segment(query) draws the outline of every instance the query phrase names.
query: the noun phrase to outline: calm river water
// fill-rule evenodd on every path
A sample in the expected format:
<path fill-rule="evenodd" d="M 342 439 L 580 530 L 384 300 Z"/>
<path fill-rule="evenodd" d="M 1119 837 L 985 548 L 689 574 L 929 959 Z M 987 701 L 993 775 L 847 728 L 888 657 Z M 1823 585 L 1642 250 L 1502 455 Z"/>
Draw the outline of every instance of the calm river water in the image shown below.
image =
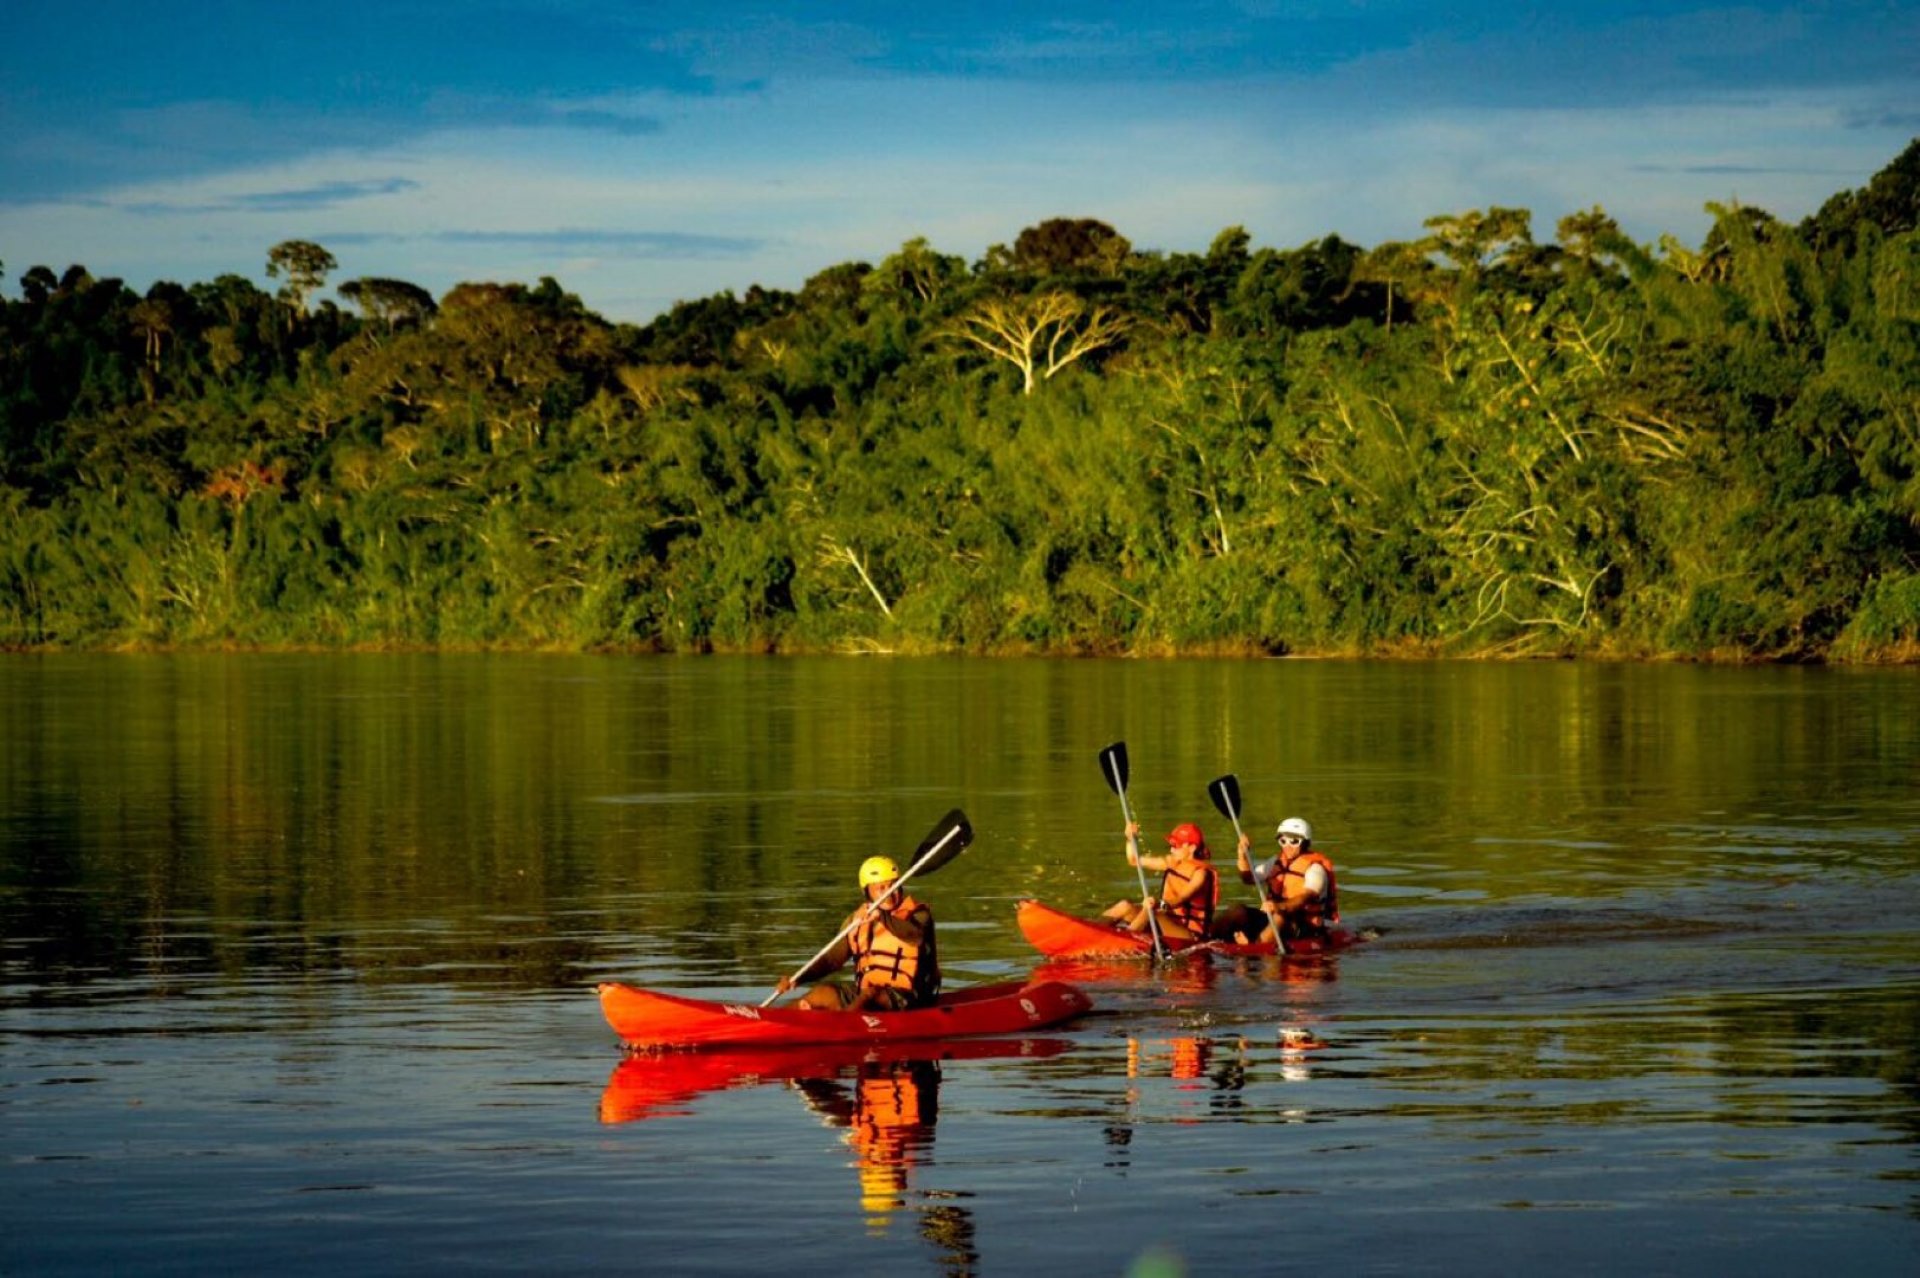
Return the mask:
<path fill-rule="evenodd" d="M 1037 1274 L 1534 1271 L 1914 1274 L 1920 1246 L 1920 672 L 1583 665 L 403 656 L 12 657 L 0 662 L 0 1270 L 8 1274 L 470 1272 Z M 936 1047 L 914 1059 L 665 1057 L 625 1063 L 592 995 L 599 979 L 755 1001 L 831 937 L 867 853 L 907 855 L 948 808 L 968 813 L 978 842 L 920 888 L 938 911 L 948 986 L 1026 975 L 1038 961 L 1013 924 L 1022 896 L 1088 914 L 1135 890 L 1096 751 L 1128 741 L 1134 805 L 1151 836 L 1189 818 L 1230 847 L 1205 783 L 1234 771 L 1262 850 L 1278 818 L 1305 815 L 1338 863 L 1345 919 L 1381 938 L 1322 962 L 1204 960 L 1075 968 L 1097 1011 L 1038 1037 Z"/>

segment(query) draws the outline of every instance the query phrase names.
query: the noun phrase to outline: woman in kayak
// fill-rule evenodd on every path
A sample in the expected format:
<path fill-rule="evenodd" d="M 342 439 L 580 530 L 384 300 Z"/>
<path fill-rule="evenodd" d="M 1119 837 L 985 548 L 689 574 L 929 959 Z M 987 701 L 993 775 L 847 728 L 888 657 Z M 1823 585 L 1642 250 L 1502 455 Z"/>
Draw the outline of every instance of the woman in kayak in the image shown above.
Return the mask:
<path fill-rule="evenodd" d="M 1149 912 L 1155 913 L 1161 936 L 1177 940 L 1206 939 L 1218 898 L 1218 878 L 1199 827 L 1191 822 L 1180 824 L 1167 837 L 1169 852 L 1167 857 L 1136 856 L 1139 824 L 1127 825 L 1127 863 L 1163 873 L 1160 895 L 1140 902 L 1124 899 L 1111 906 L 1102 916 L 1135 933 L 1149 930 Z"/>
<path fill-rule="evenodd" d="M 1263 943 L 1301 939 L 1327 940 L 1332 924 L 1339 920 L 1334 866 L 1329 858 L 1312 848 L 1312 828 L 1303 818 L 1289 817 L 1277 827 L 1278 855 L 1255 866 L 1250 863 L 1250 839 L 1243 834 L 1237 848 L 1237 866 L 1242 882 L 1259 885 L 1264 920 L 1245 906 L 1223 913 L 1213 933 L 1215 939 Z"/>
<path fill-rule="evenodd" d="M 929 907 L 893 889 L 900 872 L 891 857 L 872 856 L 861 864 L 858 876 L 866 901 L 842 926 L 860 922 L 799 973 L 781 979 L 778 994 L 837 971 L 851 959 L 856 963 L 853 986 L 824 982 L 806 992 L 796 1006 L 814 1010 L 904 1010 L 930 1005 L 938 995 L 941 979 L 937 958 L 933 916 Z"/>

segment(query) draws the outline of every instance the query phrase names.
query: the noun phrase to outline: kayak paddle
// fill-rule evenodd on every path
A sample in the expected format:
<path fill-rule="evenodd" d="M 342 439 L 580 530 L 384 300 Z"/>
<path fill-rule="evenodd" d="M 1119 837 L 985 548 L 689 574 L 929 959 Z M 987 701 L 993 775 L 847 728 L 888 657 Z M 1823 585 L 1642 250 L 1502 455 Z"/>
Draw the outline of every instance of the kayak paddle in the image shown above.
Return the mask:
<path fill-rule="evenodd" d="M 1210 782 L 1208 786 L 1208 792 L 1218 810 L 1230 819 L 1235 830 L 1237 839 L 1244 837 L 1239 818 L 1241 807 L 1241 796 L 1237 775 L 1229 773 Z M 1278 918 L 1273 920 L 1277 951 L 1283 954 L 1287 952 L 1287 945 L 1281 936 Z M 1266 899 L 1266 890 L 1256 881 L 1256 892 L 1263 906 Z"/>
<path fill-rule="evenodd" d="M 1127 827 L 1135 825 L 1126 794 L 1129 769 L 1126 744 L 1122 741 L 1111 744 L 1099 752 L 1099 759 L 1103 774 L 1109 786 L 1119 797 Z M 1143 908 L 1146 912 L 1155 960 L 1166 958 L 1166 952 L 1153 911 L 1148 903 L 1148 890 L 1136 835 L 1129 833 L 1128 843 L 1141 888 Z"/>
<path fill-rule="evenodd" d="M 882 897 L 870 902 L 828 943 L 794 973 L 793 980 L 797 982 L 800 975 L 870 917 L 875 910 L 917 873 L 934 873 L 958 856 L 973 841 L 973 831 L 964 813 L 955 808 L 940 820 L 916 849 L 914 862 Z M 759 1006 L 766 1007 L 783 992 L 777 988 Z"/>

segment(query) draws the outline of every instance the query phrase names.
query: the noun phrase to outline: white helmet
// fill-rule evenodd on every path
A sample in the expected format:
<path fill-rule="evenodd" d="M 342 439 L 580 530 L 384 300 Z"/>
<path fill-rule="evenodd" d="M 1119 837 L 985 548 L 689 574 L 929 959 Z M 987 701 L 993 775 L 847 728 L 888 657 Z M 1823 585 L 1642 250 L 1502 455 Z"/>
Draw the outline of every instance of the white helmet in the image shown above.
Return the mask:
<path fill-rule="evenodd" d="M 1311 826 L 1306 820 L 1296 817 L 1289 817 L 1281 822 L 1277 829 L 1276 838 L 1292 835 L 1297 836 L 1306 844 L 1310 844 L 1313 838 Z"/>

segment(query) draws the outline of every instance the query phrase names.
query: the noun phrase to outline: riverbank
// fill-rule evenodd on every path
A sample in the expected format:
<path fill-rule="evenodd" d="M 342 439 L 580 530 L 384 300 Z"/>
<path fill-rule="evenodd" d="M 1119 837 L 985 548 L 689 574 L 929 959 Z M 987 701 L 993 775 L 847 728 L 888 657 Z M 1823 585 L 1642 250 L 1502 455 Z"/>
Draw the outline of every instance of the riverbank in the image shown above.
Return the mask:
<path fill-rule="evenodd" d="M 1628 644 L 1608 644 L 1589 650 L 1531 648 L 1511 642 L 1474 647 L 1412 641 L 1306 649 L 1241 642 L 1177 646 L 1162 642 L 1131 646 L 1119 642 L 1052 648 L 1030 645 L 1001 645 L 977 649 L 916 642 L 889 643 L 878 639 L 815 645 L 776 640 L 736 645 L 710 643 L 677 648 L 658 643 L 427 643 L 372 640 L 347 644 L 218 641 L 182 643 L 128 641 L 87 645 L 0 643 L 0 655 L 102 654 L 113 655 L 449 655 L 857 657 L 880 658 L 969 657 L 994 660 L 1105 659 L 1168 661 L 1199 659 L 1352 662 L 1512 662 L 1569 661 L 1609 664 L 1694 664 L 1714 666 L 1837 666 L 1888 667 L 1920 664 L 1920 641 L 1837 645 L 1820 652 L 1762 653 L 1722 647 L 1702 652 L 1673 651 Z"/>

